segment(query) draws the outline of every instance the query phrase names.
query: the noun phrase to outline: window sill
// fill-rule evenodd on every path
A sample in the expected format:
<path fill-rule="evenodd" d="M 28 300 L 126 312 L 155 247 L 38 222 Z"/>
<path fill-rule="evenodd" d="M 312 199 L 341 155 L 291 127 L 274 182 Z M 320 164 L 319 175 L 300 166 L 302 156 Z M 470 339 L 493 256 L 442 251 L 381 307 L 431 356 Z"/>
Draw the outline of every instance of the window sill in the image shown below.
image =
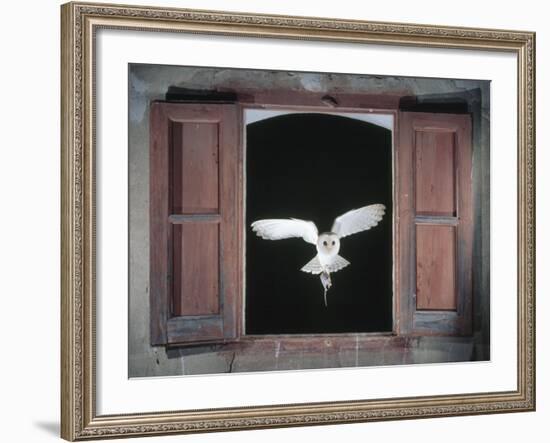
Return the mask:
<path fill-rule="evenodd" d="M 226 351 L 243 352 L 268 352 L 274 349 L 284 350 L 290 352 L 326 352 L 332 350 L 337 352 L 360 349 L 373 351 L 380 350 L 400 350 L 417 347 L 419 342 L 450 343 L 471 343 L 475 342 L 474 336 L 425 335 L 413 334 L 399 335 L 389 332 L 382 333 L 354 333 L 332 334 L 298 334 L 264 335 L 245 335 L 236 340 L 225 340 L 169 344 L 165 347 L 173 350 L 184 349 L 195 350 L 188 353 L 198 353 L 210 351 L 214 348 Z"/>
<path fill-rule="evenodd" d="M 478 360 L 487 360 L 489 356 L 487 350 L 479 350 L 475 337 L 468 337 L 395 335 L 391 333 L 365 333 L 355 334 L 242 336 L 240 340 L 214 344 L 201 344 L 172 346 L 167 349 L 168 358 L 188 358 L 190 363 L 185 366 L 185 375 L 205 373 L 194 366 L 198 356 L 208 356 L 208 361 L 221 369 L 217 372 L 258 372 L 286 370 L 329 369 L 361 367 L 460 362 L 471 361 L 476 354 Z"/>

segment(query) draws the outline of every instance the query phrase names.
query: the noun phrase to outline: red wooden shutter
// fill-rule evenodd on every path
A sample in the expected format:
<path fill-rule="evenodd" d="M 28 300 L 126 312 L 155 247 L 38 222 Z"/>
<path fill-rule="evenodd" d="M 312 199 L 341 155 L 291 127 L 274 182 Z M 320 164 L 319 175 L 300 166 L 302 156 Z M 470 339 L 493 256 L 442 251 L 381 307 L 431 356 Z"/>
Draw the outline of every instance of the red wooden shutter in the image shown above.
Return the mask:
<path fill-rule="evenodd" d="M 151 107 L 150 182 L 150 270 L 151 334 L 152 344 L 219 342 L 235 338 L 237 334 L 237 323 L 240 257 L 239 252 L 240 151 L 239 113 L 236 105 L 153 103 Z"/>
<path fill-rule="evenodd" d="M 399 253 L 400 309 L 402 316 L 400 330 L 407 333 L 455 335 L 466 335 L 471 333 L 472 309 L 473 204 L 472 179 L 471 119 L 469 115 L 414 113 L 401 113 L 399 117 L 399 144 L 397 152 Z"/>

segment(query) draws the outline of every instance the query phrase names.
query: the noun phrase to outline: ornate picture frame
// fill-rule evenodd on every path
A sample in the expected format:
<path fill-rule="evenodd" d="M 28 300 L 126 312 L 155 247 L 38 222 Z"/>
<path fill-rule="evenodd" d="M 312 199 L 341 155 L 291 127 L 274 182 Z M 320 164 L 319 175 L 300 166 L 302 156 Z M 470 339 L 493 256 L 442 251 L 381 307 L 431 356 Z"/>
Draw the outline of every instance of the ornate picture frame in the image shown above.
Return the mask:
<path fill-rule="evenodd" d="M 351 20 L 311 18 L 83 3 L 73 2 L 61 7 L 62 29 L 62 108 L 61 123 L 62 157 L 61 196 L 62 236 L 61 373 L 62 437 L 70 441 L 112 437 L 135 436 L 326 424 L 528 411 L 535 410 L 535 34 L 530 32 L 355 21 Z M 517 179 L 518 188 L 517 237 L 517 389 L 504 391 L 375 399 L 331 401 L 270 405 L 261 405 L 139 413 L 129 410 L 119 414 L 101 415 L 97 413 L 96 329 L 96 253 L 98 239 L 96 233 L 96 187 L 98 178 L 96 167 L 96 32 L 101 29 L 179 33 L 236 37 L 254 37 L 338 43 L 376 44 L 427 48 L 466 49 L 512 53 L 517 57 L 517 156 L 518 160 Z"/>

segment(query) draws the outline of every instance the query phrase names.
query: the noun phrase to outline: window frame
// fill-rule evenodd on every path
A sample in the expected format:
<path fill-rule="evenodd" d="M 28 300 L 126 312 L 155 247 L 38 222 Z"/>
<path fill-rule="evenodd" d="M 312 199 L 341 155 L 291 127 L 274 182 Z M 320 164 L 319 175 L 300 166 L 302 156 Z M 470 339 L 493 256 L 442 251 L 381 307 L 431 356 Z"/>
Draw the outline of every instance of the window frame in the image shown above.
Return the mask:
<path fill-rule="evenodd" d="M 412 223 L 407 224 L 399 218 L 401 202 L 399 198 L 403 184 L 398 178 L 402 160 L 400 156 L 400 121 L 403 113 L 399 109 L 400 100 L 407 95 L 401 94 L 328 94 L 304 91 L 271 90 L 239 95 L 234 103 L 240 116 L 240 141 L 238 169 L 238 188 L 240 209 L 238 217 L 239 257 L 239 287 L 235 302 L 238 314 L 235 340 L 219 340 L 194 342 L 178 341 L 152 344 L 170 347 L 183 347 L 210 344 L 220 344 L 228 349 L 239 350 L 252 350 L 271 349 L 275 346 L 282 346 L 286 349 L 295 349 L 315 351 L 325 351 L 332 348 L 344 349 L 348 348 L 352 349 L 358 345 L 368 348 L 377 348 L 385 346 L 403 349 L 417 336 L 431 335 L 453 337 L 471 337 L 470 331 L 463 333 L 444 333 L 428 334 L 424 331 L 413 327 L 414 308 L 409 300 L 408 285 L 403 283 L 403 274 L 412 268 L 413 262 L 402 255 L 405 248 L 400 247 L 403 230 L 412 228 Z M 393 116 L 392 145 L 392 234 L 393 238 L 392 253 L 392 332 L 380 332 L 329 334 L 246 334 L 245 313 L 246 306 L 245 269 L 246 246 L 245 237 L 250 234 L 244 224 L 246 217 L 246 125 L 244 119 L 244 112 L 250 109 L 328 113 L 384 114 Z M 470 225 L 473 231 L 475 222 L 473 218 Z M 470 312 L 470 324 L 474 313 Z M 472 212 L 476 211 L 472 203 Z M 473 169 L 473 157 L 471 163 Z"/>
<path fill-rule="evenodd" d="M 392 177 L 392 281 L 392 330 L 376 332 L 338 333 L 295 334 L 247 334 L 245 321 L 246 297 L 246 288 L 244 282 L 241 288 L 241 335 L 240 340 L 257 340 L 267 342 L 283 342 L 293 345 L 301 343 L 307 348 L 304 340 L 311 341 L 311 345 L 318 342 L 321 347 L 326 347 L 328 342 L 332 345 L 335 340 L 342 342 L 352 341 L 354 343 L 359 339 L 363 341 L 398 336 L 398 323 L 396 319 L 399 312 L 399 301 L 396 274 L 396 264 L 397 256 L 396 241 L 397 237 L 396 228 L 396 185 L 395 181 L 396 153 L 398 137 L 396 137 L 397 118 L 399 113 L 397 109 L 369 107 L 358 107 L 359 103 L 364 101 L 364 97 L 360 95 L 347 97 L 347 106 L 328 107 L 323 100 L 326 96 L 321 97 L 321 102 L 314 106 L 312 97 L 319 95 L 302 92 L 290 99 L 293 103 L 281 100 L 270 94 L 265 94 L 262 99 L 270 103 L 241 104 L 241 111 L 243 155 L 242 195 L 246 196 L 246 166 L 247 156 L 245 111 L 250 110 L 266 110 L 326 114 L 364 114 L 391 115 L 393 120 L 391 147 L 392 151 L 391 161 Z M 247 226 L 243 226 L 242 259 L 244 263 L 246 259 L 246 235 L 252 235 Z M 246 220 L 246 198 L 243 199 L 241 215 L 242 220 Z M 391 101 L 379 100 L 372 105 L 391 104 Z M 246 282 L 246 266 L 242 266 L 242 281 Z M 368 96 L 368 100 L 372 100 L 372 96 Z"/>

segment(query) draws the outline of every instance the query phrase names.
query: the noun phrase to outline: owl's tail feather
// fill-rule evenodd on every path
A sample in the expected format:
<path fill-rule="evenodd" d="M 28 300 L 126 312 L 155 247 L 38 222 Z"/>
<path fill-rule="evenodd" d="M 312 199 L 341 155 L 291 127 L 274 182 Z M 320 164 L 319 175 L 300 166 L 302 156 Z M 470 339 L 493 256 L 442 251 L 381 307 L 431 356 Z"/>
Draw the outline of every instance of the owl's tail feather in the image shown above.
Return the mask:
<path fill-rule="evenodd" d="M 301 271 L 308 273 L 315 274 L 319 274 L 324 271 L 323 270 L 317 254 L 316 256 L 305 265 L 301 268 Z"/>
<path fill-rule="evenodd" d="M 350 262 L 344 258 L 339 255 L 336 255 L 333 260 L 331 264 L 327 266 L 328 271 L 333 273 L 338 271 L 350 265 Z"/>

